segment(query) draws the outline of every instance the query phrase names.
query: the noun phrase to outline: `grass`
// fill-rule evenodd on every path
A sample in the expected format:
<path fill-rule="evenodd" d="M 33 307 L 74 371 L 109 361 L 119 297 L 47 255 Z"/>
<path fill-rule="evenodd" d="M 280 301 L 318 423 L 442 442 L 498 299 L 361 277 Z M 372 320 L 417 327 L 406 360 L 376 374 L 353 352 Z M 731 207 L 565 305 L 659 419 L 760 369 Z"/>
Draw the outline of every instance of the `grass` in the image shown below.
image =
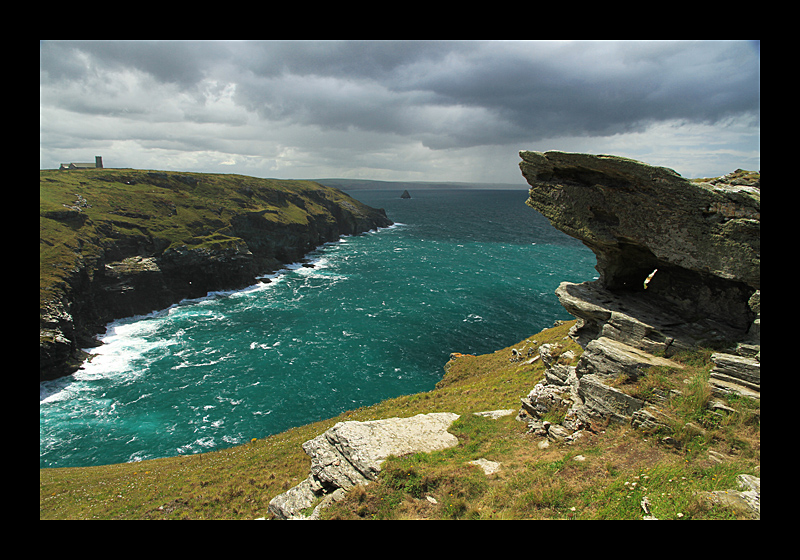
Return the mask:
<path fill-rule="evenodd" d="M 300 446 L 338 421 L 375 419 L 447 411 L 462 414 L 449 430 L 460 440 L 456 448 L 387 459 L 376 482 L 352 489 L 343 500 L 322 512 L 324 519 L 642 519 L 641 499 L 647 496 L 652 514 L 661 519 L 735 519 L 735 513 L 704 501 L 702 492 L 734 488 L 737 473 L 760 474 L 760 433 L 757 404 L 747 399 L 729 399 L 727 404 L 738 412 L 712 422 L 704 419 L 704 380 L 707 387 L 708 353 L 703 351 L 675 358 L 682 361 L 685 369 L 652 372 L 661 377 L 657 389 L 680 387 L 685 391 L 659 402 L 677 426 L 696 421 L 703 433 L 680 435 L 682 447 L 661 444 L 659 434 L 648 434 L 611 424 L 601 433 L 591 434 L 571 444 L 553 444 L 542 450 L 525 425 L 511 416 L 493 420 L 470 414 L 481 410 L 518 409 L 520 399 L 545 373 L 540 362 L 511 361 L 511 347 L 481 356 L 462 355 L 450 361 L 443 378 L 432 391 L 403 396 L 225 450 L 202 454 L 88 468 L 40 469 L 40 519 L 249 519 L 266 517 L 269 500 L 305 479 L 311 462 Z M 566 336 L 571 322 L 535 334 L 512 348 L 535 348 L 546 343 L 557 343 L 579 356 L 581 349 Z M 469 462 L 481 458 L 502 463 L 500 471 L 489 476 Z M 722 464 L 711 459 L 709 449 L 729 457 Z"/>
<path fill-rule="evenodd" d="M 760 180 L 760 171 L 750 171 L 741 169 L 737 169 L 737 170 L 729 175 L 729 179 L 743 179 L 749 181 Z M 690 179 L 691 182 L 699 183 L 704 182 L 708 182 L 715 179 L 718 179 L 718 177 L 711 177 L 707 178 L 700 178 Z"/>
<path fill-rule="evenodd" d="M 62 296 L 65 283 L 76 270 L 98 258 L 106 252 L 121 247 L 150 247 L 157 255 L 169 248 L 184 245 L 191 249 L 226 248 L 244 241 L 233 234 L 231 218 L 246 213 L 257 213 L 261 222 L 260 227 L 306 225 L 312 220 L 321 223 L 332 223 L 331 206 L 343 205 L 366 214 L 370 211 L 366 206 L 337 190 L 324 187 L 313 182 L 266 179 L 222 174 L 159 172 L 127 169 L 91 169 L 78 171 L 40 170 L 40 303 Z"/>

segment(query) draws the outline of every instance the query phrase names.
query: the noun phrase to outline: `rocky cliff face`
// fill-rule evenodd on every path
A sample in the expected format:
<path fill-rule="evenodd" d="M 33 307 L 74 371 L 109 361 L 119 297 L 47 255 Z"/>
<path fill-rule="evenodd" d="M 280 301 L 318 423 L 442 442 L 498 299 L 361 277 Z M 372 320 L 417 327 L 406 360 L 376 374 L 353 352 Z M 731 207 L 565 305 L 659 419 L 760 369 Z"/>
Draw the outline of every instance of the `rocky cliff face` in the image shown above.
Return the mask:
<path fill-rule="evenodd" d="M 671 170 L 619 157 L 557 152 L 521 152 L 520 169 L 531 187 L 528 204 L 548 218 L 556 228 L 582 241 L 596 254 L 599 281 L 577 285 L 565 283 L 557 290 L 563 306 L 582 321 L 575 334 L 585 344 L 602 334 L 620 340 L 637 341 L 645 350 L 662 349 L 668 355 L 682 346 L 699 344 L 714 345 L 757 336 L 758 303 L 760 286 L 760 180 L 747 180 L 741 172 L 709 182 L 691 182 Z"/>
<path fill-rule="evenodd" d="M 702 346 L 722 350 L 712 355 L 715 366 L 708 381 L 714 394 L 736 393 L 760 401 L 760 175 L 742 171 L 709 181 L 688 181 L 673 171 L 620 157 L 556 152 L 521 152 L 520 169 L 531 187 L 527 204 L 545 215 L 556 228 L 584 242 L 596 255 L 599 280 L 578 284 L 563 282 L 555 291 L 564 308 L 578 319 L 569 335 L 585 350 L 577 361 L 561 355 L 558 348 L 545 345 L 539 349 L 539 356 L 546 367 L 546 378 L 523 399 L 521 416 L 532 418 L 531 430 L 554 439 L 566 438 L 611 420 L 649 429 L 667 426 L 657 406 L 616 389 L 614 379 L 637 379 L 653 366 L 682 368 L 668 358 L 677 352 Z M 538 421 L 552 407 L 568 409 L 560 426 Z"/>
<path fill-rule="evenodd" d="M 40 172 L 40 381 L 73 373 L 84 357 L 79 349 L 92 345 L 94 336 L 111 320 L 163 309 L 186 298 L 202 297 L 210 291 L 242 288 L 254 283 L 256 277 L 298 260 L 319 245 L 349 235 L 392 224 L 383 211 L 362 204 L 338 190 L 303 181 L 275 181 L 236 176 L 98 169 L 78 172 Z"/>

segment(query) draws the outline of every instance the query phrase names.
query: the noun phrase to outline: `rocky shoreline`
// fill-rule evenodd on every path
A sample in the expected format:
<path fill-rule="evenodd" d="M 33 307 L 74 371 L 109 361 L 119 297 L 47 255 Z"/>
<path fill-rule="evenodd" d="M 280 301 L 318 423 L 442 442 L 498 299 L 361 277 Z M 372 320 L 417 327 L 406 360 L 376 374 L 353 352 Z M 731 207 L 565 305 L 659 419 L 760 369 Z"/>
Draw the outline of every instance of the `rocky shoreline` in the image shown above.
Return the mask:
<path fill-rule="evenodd" d="M 269 274 L 299 260 L 322 244 L 392 224 L 383 210 L 369 208 L 338 190 L 312 183 L 285 181 L 276 186 L 269 182 L 238 176 L 223 184 L 218 176 L 105 170 L 100 173 L 78 172 L 87 179 L 77 186 L 58 183 L 76 176 L 42 172 L 42 181 L 59 196 L 58 190 L 81 191 L 68 195 L 83 202 L 79 205 L 63 204 L 61 209 L 40 208 L 40 230 L 69 228 L 79 233 L 74 246 L 55 236 L 41 240 L 40 247 L 64 245 L 74 254 L 73 263 L 62 281 L 46 287 L 47 295 L 40 297 L 40 381 L 73 374 L 87 355 L 80 349 L 97 345 L 96 337 L 110 321 L 166 308 L 185 299 L 202 297 L 213 291 L 242 289 L 255 283 L 257 277 Z M 185 214 L 193 217 L 186 230 L 194 235 L 183 242 L 165 242 L 160 234 Z M 143 186 L 151 186 L 160 197 L 154 211 L 144 211 L 153 202 L 140 195 Z M 218 194 L 211 199 L 195 192 L 211 183 Z M 100 202 L 115 209 L 126 205 L 126 210 L 99 210 Z M 199 209 L 209 217 L 195 219 Z M 137 195 L 143 198 L 138 204 L 129 200 Z M 180 202 L 164 204 L 161 199 L 166 198 Z M 96 182 L 102 183 L 102 188 L 91 189 Z"/>

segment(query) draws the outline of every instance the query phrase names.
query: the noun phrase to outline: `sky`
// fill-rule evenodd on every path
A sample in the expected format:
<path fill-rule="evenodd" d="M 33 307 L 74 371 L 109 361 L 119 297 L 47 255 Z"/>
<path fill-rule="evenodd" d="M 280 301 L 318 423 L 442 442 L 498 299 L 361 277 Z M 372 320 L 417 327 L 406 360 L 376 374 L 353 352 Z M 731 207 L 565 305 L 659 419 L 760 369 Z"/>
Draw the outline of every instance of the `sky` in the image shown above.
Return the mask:
<path fill-rule="evenodd" d="M 688 178 L 718 176 L 740 168 L 760 171 L 760 42 L 754 41 L 53 41 L 40 41 L 40 169 L 50 169 L 69 162 L 92 162 L 99 154 L 107 167 L 229 173 L 284 179 L 347 178 L 392 181 L 451 181 L 526 185 L 518 167 L 520 150 L 581 152 L 618 155 L 669 168 Z"/>

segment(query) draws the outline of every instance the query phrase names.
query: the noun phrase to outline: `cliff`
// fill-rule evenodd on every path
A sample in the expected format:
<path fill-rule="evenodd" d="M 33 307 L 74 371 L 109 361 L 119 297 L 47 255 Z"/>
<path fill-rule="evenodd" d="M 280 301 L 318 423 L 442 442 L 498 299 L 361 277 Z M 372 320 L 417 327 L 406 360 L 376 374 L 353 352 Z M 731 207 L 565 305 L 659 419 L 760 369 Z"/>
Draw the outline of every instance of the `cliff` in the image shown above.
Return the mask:
<path fill-rule="evenodd" d="M 555 291 L 561 303 L 577 320 L 569 335 L 583 348 L 579 359 L 564 359 L 560 345 L 544 345 L 537 351 L 546 368 L 545 377 L 522 401 L 523 413 L 532 417 L 531 429 L 545 436 L 552 432 L 563 437 L 613 421 L 660 433 L 664 441 L 676 441 L 671 435 L 696 429 L 664 414 L 664 403 L 673 398 L 686 399 L 679 386 L 667 385 L 656 391 L 641 391 L 644 380 L 654 368 L 677 371 L 685 367 L 669 357 L 711 348 L 713 365 L 706 381 L 714 397 L 735 396 L 760 401 L 760 174 L 740 170 L 715 180 L 689 181 L 670 170 L 619 157 L 555 152 L 521 152 L 521 170 L 531 187 L 527 204 L 544 214 L 556 228 L 582 241 L 597 255 L 598 280 L 579 284 L 563 282 Z M 712 417 L 731 411 L 723 401 L 705 396 L 699 400 Z M 538 421 L 555 406 L 567 411 L 558 426 Z"/>
<path fill-rule="evenodd" d="M 584 345 L 602 333 L 624 341 L 637 341 L 646 350 L 660 349 L 667 354 L 700 344 L 715 346 L 757 337 L 758 302 L 760 295 L 760 177 L 749 179 L 744 171 L 709 182 L 689 181 L 672 170 L 614 156 L 546 152 L 521 152 L 520 169 L 531 187 L 527 204 L 547 217 L 554 227 L 583 242 L 597 255 L 598 281 L 579 285 L 563 283 L 557 292 L 564 307 L 582 321 L 574 334 Z M 610 320 L 612 308 L 623 314 L 626 307 L 648 324 L 654 322 L 647 333 L 632 333 L 631 326 Z"/>
<path fill-rule="evenodd" d="M 384 212 L 364 205 L 339 190 L 306 181 L 283 181 L 232 175 L 101 169 L 77 171 L 40 171 L 40 381 L 73 373 L 84 357 L 79 349 L 93 344 L 93 338 L 110 320 L 162 309 L 185 298 L 202 297 L 210 291 L 245 287 L 254 283 L 256 277 L 300 259 L 315 247 L 341 237 L 391 225 Z"/>

